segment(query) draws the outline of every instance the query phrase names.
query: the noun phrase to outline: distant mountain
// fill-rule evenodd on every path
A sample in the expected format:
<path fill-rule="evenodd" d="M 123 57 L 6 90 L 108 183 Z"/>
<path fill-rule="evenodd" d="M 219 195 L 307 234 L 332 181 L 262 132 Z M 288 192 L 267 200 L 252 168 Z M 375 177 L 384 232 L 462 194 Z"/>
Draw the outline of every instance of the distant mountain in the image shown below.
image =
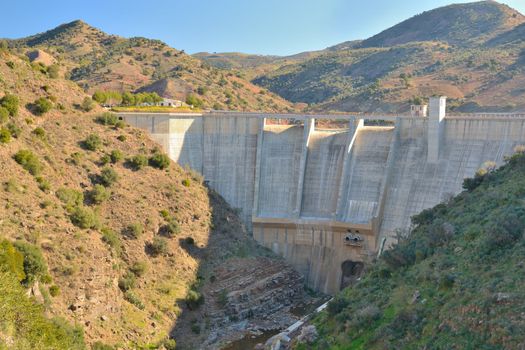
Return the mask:
<path fill-rule="evenodd" d="M 59 60 L 71 79 L 91 93 L 98 89 L 126 91 L 144 90 L 157 92 L 164 97 L 183 99 L 190 94 L 194 94 L 204 101 L 204 107 L 225 109 L 279 111 L 292 110 L 294 106 L 280 97 L 265 91 L 233 73 L 226 73 L 210 66 L 180 50 L 174 49 L 160 41 L 138 37 L 126 38 L 107 34 L 79 20 L 61 25 L 52 30 L 25 38 L 10 41 L 10 45 L 23 52 L 38 49 L 44 50 Z"/>
<path fill-rule="evenodd" d="M 410 101 L 415 97 L 426 97 L 436 94 L 447 95 L 450 99 L 450 107 L 459 111 L 470 112 L 479 110 L 500 111 L 524 110 L 525 104 L 525 16 L 507 6 L 493 1 L 484 1 L 472 3 L 446 6 L 418 15 L 361 42 L 347 42 L 327 49 L 310 58 L 277 66 L 273 70 L 258 74 L 252 81 L 293 102 L 309 103 L 311 109 L 325 111 L 374 111 L 383 112 L 408 111 Z"/>
<path fill-rule="evenodd" d="M 478 44 L 524 22 L 525 16 L 507 6 L 493 1 L 480 1 L 480 2 L 450 5 L 425 12 L 402 22 L 362 42 L 359 47 L 387 47 L 419 41 L 443 41 L 452 45 L 467 46 Z"/>

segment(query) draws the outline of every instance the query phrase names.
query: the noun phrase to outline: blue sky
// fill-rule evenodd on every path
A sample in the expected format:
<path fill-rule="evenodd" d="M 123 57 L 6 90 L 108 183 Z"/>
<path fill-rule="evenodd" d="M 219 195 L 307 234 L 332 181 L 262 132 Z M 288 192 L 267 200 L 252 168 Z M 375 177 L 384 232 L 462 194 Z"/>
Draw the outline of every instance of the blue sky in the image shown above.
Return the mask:
<path fill-rule="evenodd" d="M 235 51 L 251 53 L 284 55 L 319 49 L 345 41 L 366 38 L 418 13 L 455 2 L 470 2 L 468 1 L 434 0 L 225 0 L 49 0 L 43 1 L 15 0 L 2 4 L 3 15 L 0 24 L 0 37 L 17 38 L 44 31 L 78 18 L 108 33 L 124 36 L 142 36 L 161 40 L 178 49 L 183 49 L 190 54 L 201 51 L 216 52 L 226 52 Z M 502 1 L 525 14 L 525 0 L 506 0 Z"/>

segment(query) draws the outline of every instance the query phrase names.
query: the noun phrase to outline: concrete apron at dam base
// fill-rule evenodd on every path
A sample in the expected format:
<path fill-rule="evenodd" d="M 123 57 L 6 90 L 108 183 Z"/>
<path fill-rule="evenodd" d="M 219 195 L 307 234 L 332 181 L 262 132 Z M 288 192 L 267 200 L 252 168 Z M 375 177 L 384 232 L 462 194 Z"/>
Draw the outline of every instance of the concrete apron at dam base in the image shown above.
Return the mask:
<path fill-rule="evenodd" d="M 241 216 L 257 241 L 282 256 L 304 275 L 307 286 L 322 292 L 333 294 L 359 277 L 366 263 L 394 242 L 397 233 L 409 231 L 412 216 L 445 200 L 461 191 L 463 179 L 472 176 L 487 160 L 502 164 L 505 156 L 511 155 L 515 146 L 525 143 L 525 114 L 505 114 L 445 115 L 446 98 L 430 98 L 429 116 L 379 115 L 314 115 L 220 112 L 196 114 L 169 114 L 119 113 L 119 117 L 131 125 L 144 129 L 160 144 L 173 160 L 202 174 L 210 186 L 224 197 L 232 207 L 239 208 Z M 316 119 L 345 120 L 345 127 L 322 129 L 316 126 Z M 390 121 L 387 126 L 373 126 L 369 121 Z"/>

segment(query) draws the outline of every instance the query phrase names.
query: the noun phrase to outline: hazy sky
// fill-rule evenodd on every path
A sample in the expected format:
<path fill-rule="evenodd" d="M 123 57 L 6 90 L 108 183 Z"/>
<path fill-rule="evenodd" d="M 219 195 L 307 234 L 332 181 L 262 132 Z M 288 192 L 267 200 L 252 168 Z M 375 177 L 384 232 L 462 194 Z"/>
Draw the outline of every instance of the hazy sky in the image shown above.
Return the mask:
<path fill-rule="evenodd" d="M 286 55 L 303 51 L 321 49 L 347 40 L 364 39 L 418 13 L 455 2 L 466 2 L 470 1 L 435 0 L 223 0 L 50 0 L 43 1 L 15 0 L 2 3 L 2 20 L 0 24 L 0 37 L 17 38 L 44 31 L 79 18 L 108 33 L 124 36 L 142 36 L 161 40 L 178 49 L 183 49 L 190 54 L 201 51 L 216 52 L 237 51 L 251 53 Z M 525 14 L 525 0 L 501 1 Z"/>

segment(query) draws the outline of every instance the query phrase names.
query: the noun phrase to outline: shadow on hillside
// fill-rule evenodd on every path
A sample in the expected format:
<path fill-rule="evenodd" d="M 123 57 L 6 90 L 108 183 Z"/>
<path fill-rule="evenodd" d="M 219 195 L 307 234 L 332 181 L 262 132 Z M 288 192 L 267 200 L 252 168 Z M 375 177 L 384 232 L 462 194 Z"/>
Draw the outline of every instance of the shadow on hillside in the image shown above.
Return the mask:
<path fill-rule="evenodd" d="M 190 255 L 200 261 L 195 282 L 191 289 L 199 294 L 189 293 L 186 299 L 180 299 L 175 301 L 182 311 L 169 335 L 177 341 L 177 349 L 200 349 L 201 344 L 207 340 L 206 327 L 206 314 L 204 308 L 201 304 L 205 302 L 208 296 L 204 295 L 203 299 L 198 299 L 203 286 L 213 284 L 215 280 L 213 270 L 230 257 L 241 256 L 250 251 L 262 250 L 247 234 L 245 228 L 234 210 L 228 205 L 224 199 L 213 190 L 209 188 L 209 198 L 212 211 L 212 224 L 210 230 L 208 245 L 203 247 L 196 244 L 185 235 L 180 238 L 180 245 Z"/>

